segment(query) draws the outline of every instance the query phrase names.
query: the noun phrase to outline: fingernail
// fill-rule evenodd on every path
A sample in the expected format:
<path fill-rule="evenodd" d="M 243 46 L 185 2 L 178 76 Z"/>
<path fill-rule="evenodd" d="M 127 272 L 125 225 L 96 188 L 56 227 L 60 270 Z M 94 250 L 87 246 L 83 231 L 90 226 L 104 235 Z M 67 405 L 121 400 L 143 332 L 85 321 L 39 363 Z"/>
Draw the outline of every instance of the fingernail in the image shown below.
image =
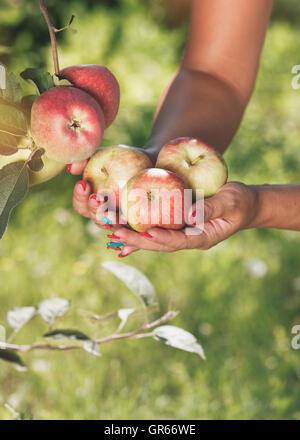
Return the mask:
<path fill-rule="evenodd" d="M 194 211 L 193 212 L 191 215 L 189 219 L 190 223 L 190 224 L 194 224 L 196 219 L 196 213 L 198 212 Z"/>
<path fill-rule="evenodd" d="M 108 219 L 104 217 L 100 220 L 105 224 L 110 225 L 111 225 L 112 222 Z"/>
<path fill-rule="evenodd" d="M 105 224 L 104 226 L 103 224 L 103 227 L 109 230 L 110 230 L 113 228 L 109 225 Z"/>
<path fill-rule="evenodd" d="M 128 256 L 130 254 L 126 253 L 128 254 L 122 254 L 124 255 L 120 254 L 118 256 L 119 258 L 123 258 Z"/>
<path fill-rule="evenodd" d="M 100 202 L 95 194 L 93 194 L 90 196 L 90 200 L 91 200 L 96 203 L 97 203 L 98 206 L 100 203 Z"/>
<path fill-rule="evenodd" d="M 113 234 L 114 235 L 107 235 L 108 238 L 113 239 L 120 239 L 120 237 Z"/>
<path fill-rule="evenodd" d="M 116 247 L 118 248 L 111 248 L 116 251 L 120 251 L 123 249 L 120 247 Z"/>
<path fill-rule="evenodd" d="M 106 245 L 109 247 L 116 248 L 124 246 L 124 244 L 120 242 L 116 243 L 107 243 Z"/>
<path fill-rule="evenodd" d="M 72 165 L 73 164 L 68 164 L 66 168 L 66 172 L 69 173 L 70 173 Z"/>
<path fill-rule="evenodd" d="M 153 236 L 146 232 L 141 232 L 140 235 L 147 238 L 153 238 Z"/>
<path fill-rule="evenodd" d="M 86 185 L 84 181 L 82 180 L 78 182 L 78 188 L 80 188 L 80 191 L 84 192 L 86 188 Z"/>

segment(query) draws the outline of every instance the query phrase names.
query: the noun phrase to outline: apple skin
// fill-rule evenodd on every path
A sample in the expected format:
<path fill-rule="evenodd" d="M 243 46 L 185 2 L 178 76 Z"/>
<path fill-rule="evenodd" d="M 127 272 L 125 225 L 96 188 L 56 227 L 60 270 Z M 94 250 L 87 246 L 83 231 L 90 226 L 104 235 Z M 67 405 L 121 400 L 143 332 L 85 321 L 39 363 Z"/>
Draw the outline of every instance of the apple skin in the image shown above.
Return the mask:
<path fill-rule="evenodd" d="M 228 176 L 228 171 L 227 166 L 223 158 L 214 148 L 195 138 L 184 137 L 173 140 L 164 145 L 159 154 L 157 160 L 156 167 L 163 168 L 174 172 L 184 180 L 193 191 L 193 195 L 195 198 L 197 189 L 204 191 L 204 197 L 208 197 L 214 195 L 222 185 L 226 183 Z"/>
<path fill-rule="evenodd" d="M 156 168 L 151 168 L 140 172 L 129 180 L 122 191 L 121 200 L 121 205 L 122 213 L 125 217 L 129 225 L 137 232 L 145 232 L 151 228 L 156 226 L 161 228 L 178 230 L 183 228 L 185 224 L 184 217 L 184 191 L 187 187 L 182 179 L 174 173 L 170 171 Z M 164 224 L 163 202 L 167 203 L 168 199 L 161 193 L 157 194 L 156 192 L 162 190 L 169 190 L 167 191 L 177 190 L 176 200 L 180 202 L 181 206 L 176 206 L 175 201 L 175 197 L 170 198 L 170 202 L 167 206 L 170 222 Z M 138 201 L 140 212 L 149 212 L 145 223 L 138 220 L 135 215 L 137 201 L 135 200 L 133 190 L 143 190 L 142 196 Z M 151 209 L 154 214 L 156 221 L 155 223 L 151 217 Z M 175 217 L 180 221 L 175 222 Z"/>
<path fill-rule="evenodd" d="M 78 65 L 67 67 L 60 72 L 60 77 L 69 81 L 76 87 L 81 89 L 87 92 L 95 98 L 103 110 L 105 122 L 105 128 L 109 127 L 115 119 L 118 112 L 120 100 L 120 88 L 117 80 L 110 70 L 103 66 L 88 64 L 86 65 Z"/>
<path fill-rule="evenodd" d="M 122 145 L 115 145 L 117 146 L 104 147 L 97 151 L 90 159 L 83 173 L 83 179 L 91 184 L 93 193 L 101 193 L 101 191 L 111 191 L 115 194 L 116 208 L 119 209 L 119 199 L 120 191 L 130 178 L 137 174 L 138 172 L 147 168 L 151 168 L 152 164 L 148 156 L 143 152 L 133 147 Z"/>
<path fill-rule="evenodd" d="M 62 163 L 67 164 L 86 159 L 90 157 L 96 150 L 99 146 L 102 140 L 104 128 L 104 122 L 103 113 L 99 105 L 95 99 L 87 93 L 74 87 L 64 86 L 49 89 L 37 98 L 33 104 L 31 114 L 31 133 L 35 144 L 44 149 L 49 158 Z"/>
<path fill-rule="evenodd" d="M 42 159 L 44 166 L 42 170 L 38 172 L 34 172 L 29 169 L 29 185 L 31 186 L 43 183 L 53 178 L 61 172 L 65 167 L 65 165 L 54 161 L 50 159 L 44 154 L 42 157 Z M 8 156 L 4 156 L 0 155 L 0 169 L 9 164 L 20 161 L 26 161 L 29 157 L 31 153 L 31 150 L 27 148 L 23 149 L 19 149 L 15 154 Z"/>

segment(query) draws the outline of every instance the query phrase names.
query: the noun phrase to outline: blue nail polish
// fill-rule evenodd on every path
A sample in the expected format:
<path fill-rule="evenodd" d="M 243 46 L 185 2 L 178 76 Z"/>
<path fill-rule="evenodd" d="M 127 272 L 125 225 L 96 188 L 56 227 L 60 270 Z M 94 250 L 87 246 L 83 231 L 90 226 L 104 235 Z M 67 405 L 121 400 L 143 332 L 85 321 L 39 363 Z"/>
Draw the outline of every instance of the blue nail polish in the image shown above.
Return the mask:
<path fill-rule="evenodd" d="M 112 223 L 110 220 L 104 217 L 100 220 L 105 224 L 109 225 L 113 224 Z"/>
<path fill-rule="evenodd" d="M 106 245 L 109 247 L 114 247 L 112 248 L 116 247 L 120 247 L 124 246 L 124 244 L 119 242 L 120 243 L 107 243 Z"/>

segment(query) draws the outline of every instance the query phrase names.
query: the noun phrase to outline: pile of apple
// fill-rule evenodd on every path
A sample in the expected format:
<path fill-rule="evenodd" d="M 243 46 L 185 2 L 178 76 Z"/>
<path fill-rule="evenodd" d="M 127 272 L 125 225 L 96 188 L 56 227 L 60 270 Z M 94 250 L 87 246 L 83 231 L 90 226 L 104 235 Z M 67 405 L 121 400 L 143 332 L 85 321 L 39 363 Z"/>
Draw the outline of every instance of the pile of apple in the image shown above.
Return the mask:
<path fill-rule="evenodd" d="M 227 180 L 228 172 L 226 164 L 222 157 L 215 149 L 195 138 L 183 137 L 171 141 L 164 145 L 158 156 L 155 169 L 149 158 L 142 150 L 122 145 L 105 147 L 96 152 L 89 161 L 84 171 L 83 178 L 91 184 L 93 192 L 97 194 L 100 201 L 104 201 L 108 194 L 113 197 L 107 198 L 111 201 L 111 208 L 121 210 L 129 225 L 138 232 L 145 232 L 152 227 L 157 226 L 169 229 L 182 229 L 186 223 L 184 214 L 186 190 L 190 189 L 195 200 L 197 191 L 201 189 L 201 194 L 205 197 L 213 196 Z"/>

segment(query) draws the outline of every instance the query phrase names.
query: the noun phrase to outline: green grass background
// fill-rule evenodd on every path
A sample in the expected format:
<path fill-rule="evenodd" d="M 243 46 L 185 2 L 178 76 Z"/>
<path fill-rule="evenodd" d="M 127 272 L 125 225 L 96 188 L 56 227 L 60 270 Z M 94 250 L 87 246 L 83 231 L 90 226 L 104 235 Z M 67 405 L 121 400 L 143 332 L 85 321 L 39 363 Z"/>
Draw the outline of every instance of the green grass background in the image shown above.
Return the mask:
<path fill-rule="evenodd" d="M 45 419 L 145 419 L 149 418 L 194 419 L 300 419 L 300 351 L 291 350 L 291 327 L 300 323 L 300 276 L 299 233 L 270 230 L 253 230 L 240 233 L 207 252 L 185 251 L 172 254 L 137 252 L 124 261 L 145 273 L 156 287 L 162 314 L 170 302 L 180 313 L 173 323 L 193 333 L 206 350 L 207 362 L 195 355 L 177 350 L 151 339 L 114 342 L 101 347 L 102 357 L 97 358 L 85 352 L 35 352 L 22 356 L 28 367 L 27 373 L 15 371 L 8 363 L 0 362 L 0 420 L 13 418 L 4 405 L 7 401 L 26 418 Z M 107 327 L 92 324 L 81 315 L 80 308 L 103 315 L 122 307 L 136 307 L 138 302 L 125 286 L 101 267 L 103 260 L 118 260 L 114 252 L 106 250 L 106 234 L 93 228 L 90 222 L 73 212 L 71 204 L 72 189 L 77 179 L 64 173 L 54 180 L 31 190 L 26 199 L 14 212 L 7 232 L 0 244 L 0 324 L 7 326 L 6 313 L 11 307 L 35 305 L 44 299 L 58 296 L 72 300 L 72 310 L 58 322 L 59 327 L 75 327 L 99 338 L 115 330 L 113 324 Z M 114 124 L 105 134 L 104 145 L 119 143 L 142 146 L 150 132 L 152 114 L 160 94 L 178 65 L 186 37 L 186 27 L 171 28 L 160 17 L 156 2 L 129 0 L 114 1 L 60 2 L 52 0 L 48 5 L 59 26 L 64 25 L 73 12 L 77 17 L 73 25 L 79 33 L 64 32 L 58 36 L 61 66 L 79 63 L 106 64 L 119 78 L 122 96 L 119 116 Z M 263 52 L 257 86 L 239 131 L 225 157 L 230 168 L 230 179 L 250 183 L 299 183 L 300 92 L 291 87 L 291 67 L 300 62 L 299 4 L 293 1 L 278 0 Z M 45 26 L 34 1 L 1 0 L 0 26 L 6 32 L 1 41 L 2 57 L 16 74 L 30 66 L 44 66 L 52 70 L 50 50 Z M 36 318 L 15 339 L 19 343 L 35 342 L 48 328 L 40 318 Z M 134 318 L 126 328 L 134 328 L 142 323 Z M 30 87 L 23 82 L 24 91 L 31 91 Z M 257 267 L 264 269 L 258 274 Z"/>

